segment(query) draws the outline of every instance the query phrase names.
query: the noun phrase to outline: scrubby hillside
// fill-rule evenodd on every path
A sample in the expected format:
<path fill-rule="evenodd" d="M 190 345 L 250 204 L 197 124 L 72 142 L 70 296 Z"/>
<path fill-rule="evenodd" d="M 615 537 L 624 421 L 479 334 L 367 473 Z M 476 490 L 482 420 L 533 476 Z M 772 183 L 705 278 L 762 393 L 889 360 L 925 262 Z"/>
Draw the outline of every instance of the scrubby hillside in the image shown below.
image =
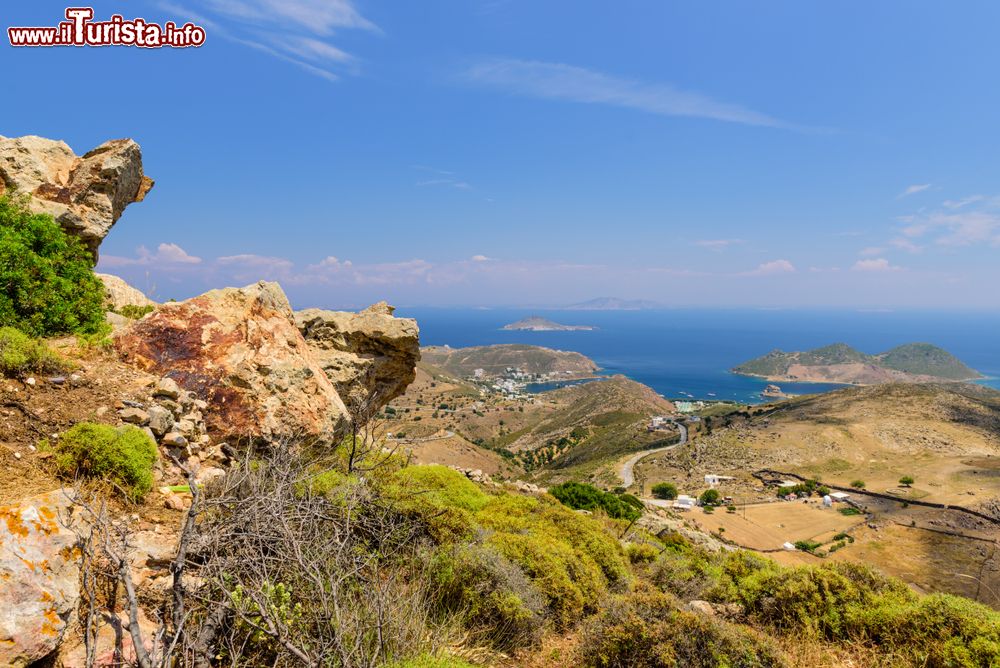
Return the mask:
<path fill-rule="evenodd" d="M 595 476 L 611 479 L 611 463 L 627 453 L 654 446 L 676 436 L 668 433 L 649 433 L 646 428 L 652 416 L 673 413 L 674 406 L 647 387 L 621 376 L 604 378 L 538 394 L 513 397 L 502 394 L 481 393 L 476 387 L 426 365 L 426 357 L 415 383 L 387 409 L 387 429 L 421 461 L 443 463 L 519 477 L 525 468 L 545 482 Z M 490 465 L 489 457 L 500 457 L 507 465 Z"/>
<path fill-rule="evenodd" d="M 867 385 L 889 382 L 925 382 L 934 380 L 961 381 L 973 380 L 982 376 L 947 351 L 927 343 L 913 343 L 900 346 L 880 354 L 868 355 L 842 343 L 803 352 L 785 352 L 777 350 L 733 368 L 734 373 L 761 377 L 775 381 L 835 382 Z"/>
<path fill-rule="evenodd" d="M 528 374 L 557 374 L 569 377 L 578 377 L 593 374 L 599 368 L 592 360 L 576 352 L 555 350 L 543 347 L 519 344 L 497 344 L 497 345 L 456 348 L 433 346 L 421 348 L 421 356 L 425 362 L 441 369 L 458 378 L 471 378 L 477 369 L 482 369 L 485 376 L 501 376 L 507 368 L 514 368 Z"/>
<path fill-rule="evenodd" d="M 686 447 L 643 461 L 636 474 L 645 486 L 664 480 L 675 482 L 683 493 L 701 493 L 705 474 L 733 476 L 718 487 L 722 493 L 736 498 L 741 512 L 693 518 L 704 531 L 720 532 L 740 545 L 755 549 L 780 551 L 784 542 L 814 541 L 821 550 L 836 549 L 828 558 L 869 564 L 901 578 L 920 590 L 959 593 L 1000 607 L 1000 567 L 993 545 L 1000 537 L 1000 524 L 942 506 L 961 506 L 1000 520 L 995 501 L 1000 495 L 1000 392 L 975 385 L 906 383 L 853 388 L 756 407 L 725 426 L 721 423 Z M 791 477 L 817 480 L 851 495 L 861 514 L 845 516 L 821 509 L 815 496 L 811 505 L 779 503 L 775 489 L 766 488 L 761 481 Z M 783 561 L 801 561 L 791 554 L 780 554 Z M 750 475 L 765 469 L 763 477 Z"/>

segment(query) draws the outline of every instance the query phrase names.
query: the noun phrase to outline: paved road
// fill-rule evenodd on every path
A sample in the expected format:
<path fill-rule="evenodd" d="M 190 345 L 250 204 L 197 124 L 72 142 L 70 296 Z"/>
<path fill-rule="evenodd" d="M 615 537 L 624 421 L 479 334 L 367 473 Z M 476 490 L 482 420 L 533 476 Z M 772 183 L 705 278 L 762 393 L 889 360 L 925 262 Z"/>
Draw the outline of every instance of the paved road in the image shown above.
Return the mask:
<path fill-rule="evenodd" d="M 639 452 L 625 462 L 620 469 L 619 474 L 623 482 L 623 486 L 627 488 L 634 484 L 634 468 L 637 463 L 644 458 L 651 455 L 667 451 L 686 443 L 688 439 L 688 430 L 686 426 L 681 424 L 677 424 L 680 434 L 680 439 L 678 443 L 673 445 Z"/>

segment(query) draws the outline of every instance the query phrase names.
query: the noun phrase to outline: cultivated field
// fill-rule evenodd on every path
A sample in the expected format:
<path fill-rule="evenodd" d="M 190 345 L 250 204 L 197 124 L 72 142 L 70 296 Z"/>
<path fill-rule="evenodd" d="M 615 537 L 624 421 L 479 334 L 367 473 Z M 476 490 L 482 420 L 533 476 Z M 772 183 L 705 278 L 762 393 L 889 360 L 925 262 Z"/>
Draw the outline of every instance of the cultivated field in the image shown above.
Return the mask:
<path fill-rule="evenodd" d="M 702 530 L 722 535 L 726 539 L 747 548 L 761 551 L 780 550 L 785 542 L 793 543 L 800 540 L 813 540 L 819 542 L 828 542 L 836 534 L 853 528 L 863 523 L 864 516 L 844 516 L 835 508 L 823 508 L 820 503 L 776 502 L 739 507 L 737 513 L 730 513 L 721 508 L 709 515 L 696 508 L 685 516 Z"/>

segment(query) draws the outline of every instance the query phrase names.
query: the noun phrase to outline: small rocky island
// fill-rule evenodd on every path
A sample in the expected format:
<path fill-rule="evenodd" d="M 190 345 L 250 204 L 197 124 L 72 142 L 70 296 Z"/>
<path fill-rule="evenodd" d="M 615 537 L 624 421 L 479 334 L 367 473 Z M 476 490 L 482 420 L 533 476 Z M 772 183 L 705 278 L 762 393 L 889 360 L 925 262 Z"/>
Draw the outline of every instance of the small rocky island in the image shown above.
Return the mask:
<path fill-rule="evenodd" d="M 944 381 L 963 382 L 983 378 L 979 373 L 942 348 L 926 343 L 913 343 L 902 345 L 882 353 L 865 354 L 842 342 L 800 353 L 776 350 L 733 368 L 733 373 L 762 378 L 770 382 L 809 382 L 872 385 L 893 382 L 939 382 Z"/>
<path fill-rule="evenodd" d="M 590 331 L 598 329 L 594 326 L 582 325 L 565 325 L 537 316 L 533 316 L 502 326 L 501 330 L 530 331 Z"/>

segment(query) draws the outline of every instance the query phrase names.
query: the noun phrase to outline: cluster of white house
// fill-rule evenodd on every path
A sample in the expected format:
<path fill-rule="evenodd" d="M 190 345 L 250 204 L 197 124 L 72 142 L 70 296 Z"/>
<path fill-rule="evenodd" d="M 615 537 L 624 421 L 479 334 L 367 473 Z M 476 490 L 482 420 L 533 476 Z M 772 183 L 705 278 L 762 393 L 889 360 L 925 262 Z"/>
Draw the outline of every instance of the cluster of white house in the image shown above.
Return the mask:
<path fill-rule="evenodd" d="M 698 500 L 694 497 L 682 494 L 678 496 L 672 505 L 675 510 L 689 510 L 698 505 Z M 847 501 L 851 495 L 847 493 L 838 491 L 829 493 L 823 497 L 822 502 L 824 507 L 831 507 L 834 503 Z M 715 474 L 705 474 L 704 481 L 710 488 L 714 488 L 722 482 L 734 480 L 734 477 Z M 795 481 L 782 481 L 781 487 L 790 487 L 799 484 Z"/>

